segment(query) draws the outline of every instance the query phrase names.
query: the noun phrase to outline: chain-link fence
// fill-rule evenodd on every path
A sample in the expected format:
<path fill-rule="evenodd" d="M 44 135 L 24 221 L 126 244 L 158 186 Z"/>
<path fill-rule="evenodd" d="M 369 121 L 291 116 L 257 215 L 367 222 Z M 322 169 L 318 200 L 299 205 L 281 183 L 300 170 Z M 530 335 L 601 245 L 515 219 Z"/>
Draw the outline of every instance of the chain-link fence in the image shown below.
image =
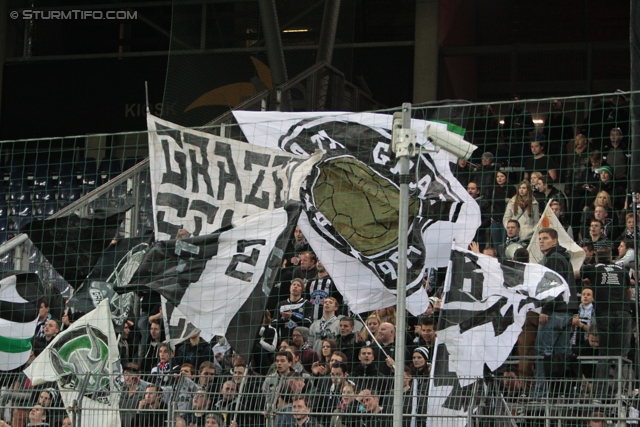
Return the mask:
<path fill-rule="evenodd" d="M 66 407 L 73 425 L 160 425 L 165 422 L 200 426 L 291 425 L 308 413 L 322 425 L 390 425 L 394 404 L 402 407 L 406 426 L 505 423 L 510 425 L 602 423 L 637 420 L 637 277 L 638 203 L 630 192 L 633 170 L 628 93 L 481 104 L 445 102 L 412 107 L 411 131 L 392 118 L 397 109 L 366 113 L 291 113 L 238 111 L 221 126 L 190 129 L 150 116 L 148 133 L 4 142 L 0 206 L 1 269 L 0 368 L 3 372 L 3 420 L 13 427 L 45 423 L 64 427 Z M 406 312 L 395 312 L 400 270 L 400 241 L 407 238 Z M 30 418 L 45 385 L 56 404 L 45 419 Z M 413 143 L 408 175 L 398 167 L 397 143 Z M 404 402 L 393 402 L 394 369 L 405 370 Z M 408 184 L 408 227 L 398 231 L 402 184 Z M 395 354 L 397 340 L 405 342 L 404 359 Z M 469 142 L 479 147 L 467 157 Z"/>

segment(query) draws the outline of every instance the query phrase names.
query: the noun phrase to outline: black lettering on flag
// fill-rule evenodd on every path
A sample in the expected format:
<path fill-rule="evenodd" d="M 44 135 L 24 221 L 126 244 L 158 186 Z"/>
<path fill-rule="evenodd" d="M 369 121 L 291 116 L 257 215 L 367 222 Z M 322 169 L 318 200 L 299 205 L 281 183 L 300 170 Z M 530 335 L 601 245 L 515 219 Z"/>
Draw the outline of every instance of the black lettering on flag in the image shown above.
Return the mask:
<path fill-rule="evenodd" d="M 457 302 L 468 303 L 483 301 L 484 274 L 477 263 L 478 255 L 452 250 L 451 255 L 452 264 L 451 269 L 451 286 L 445 297 L 446 304 Z M 501 314 L 501 309 L 510 302 L 506 297 L 502 297 L 486 310 L 476 311 L 461 309 L 448 309 L 442 311 L 439 323 L 439 330 L 458 324 L 461 334 L 473 328 L 489 323 L 493 324 L 495 335 L 499 336 L 515 321 L 513 304 L 509 307 L 504 315 Z"/>
<path fill-rule="evenodd" d="M 471 303 L 481 300 L 483 295 L 484 279 L 484 275 L 477 263 L 478 257 L 475 255 L 462 253 L 455 250 L 451 252 L 452 267 L 451 270 L 451 286 L 445 297 L 445 302 L 467 302 Z"/>
<path fill-rule="evenodd" d="M 474 403 L 474 387 L 480 387 L 482 385 L 473 383 L 461 388 L 457 375 L 449 366 L 449 354 L 444 343 L 439 343 L 437 348 L 434 372 L 434 387 L 452 387 L 451 391 L 441 406 L 450 410 L 463 411 L 467 411 L 470 406 Z"/>
<path fill-rule="evenodd" d="M 174 159 L 178 164 L 180 172 L 175 172 L 171 167 L 171 163 L 169 143 L 166 139 L 162 139 L 161 142 L 164 154 L 164 156 L 166 171 L 162 176 L 162 184 L 170 183 L 178 186 L 181 188 L 186 190 L 187 184 L 187 176 L 186 155 L 183 153 L 178 151 L 174 152 Z M 182 146 L 180 142 L 173 140 L 181 146 Z"/>
<path fill-rule="evenodd" d="M 281 193 L 284 189 L 284 185 L 282 179 L 278 178 L 278 174 L 277 171 L 273 171 L 272 174 L 273 179 L 276 186 L 274 205 L 274 209 L 276 209 L 284 206 L 284 203 L 282 199 Z"/>
<path fill-rule="evenodd" d="M 250 193 L 245 196 L 244 203 L 252 204 L 263 209 L 268 209 L 269 205 L 269 194 L 266 190 L 261 192 L 261 197 L 255 197 L 264 180 L 265 174 L 265 170 L 260 170 L 257 179 L 252 185 Z M 247 151 L 245 153 L 244 169 L 248 171 L 252 171 L 252 165 L 255 164 L 262 166 L 268 166 L 271 156 L 267 154 L 258 153 Z"/>
<path fill-rule="evenodd" d="M 433 381 L 435 387 L 453 386 L 456 381 L 457 383 L 457 377 L 455 372 L 449 369 L 449 356 L 445 343 L 439 342 L 437 347 L 435 364 Z"/>
<path fill-rule="evenodd" d="M 284 156 L 280 156 L 276 155 L 273 162 L 272 167 L 283 166 L 287 164 L 288 164 L 291 159 L 290 157 Z"/>
<path fill-rule="evenodd" d="M 508 288 L 516 287 L 524 283 L 524 275 L 526 266 L 525 264 L 512 261 L 506 260 L 500 263 L 500 264 L 503 275 L 504 281 L 504 286 Z"/>
<path fill-rule="evenodd" d="M 469 313 L 468 318 L 459 323 L 460 333 L 463 333 L 475 327 L 488 323 L 492 323 L 496 337 L 502 334 L 510 325 L 514 323 L 514 309 L 513 305 L 510 306 L 504 316 L 501 313 L 502 307 L 508 303 L 508 299 L 505 297 L 501 297 L 498 301 L 486 310 L 482 311 L 476 311 Z"/>
<path fill-rule="evenodd" d="M 224 228 L 229 226 L 232 224 L 233 216 L 235 213 L 235 211 L 231 209 L 227 209 L 223 214 L 223 218 L 221 224 L 221 228 Z"/>
<path fill-rule="evenodd" d="M 223 200 L 225 197 L 226 184 L 233 184 L 235 187 L 235 198 L 237 202 L 242 202 L 242 188 L 232 156 L 232 151 L 230 145 L 220 141 L 216 141 L 214 152 L 217 155 L 225 158 L 230 172 L 226 172 L 225 162 L 219 161 L 217 163 L 219 170 L 218 200 Z"/>
<path fill-rule="evenodd" d="M 194 230 L 192 234 L 195 236 L 199 236 L 201 231 L 202 231 L 202 218 L 198 216 L 194 216 L 195 229 Z"/>
<path fill-rule="evenodd" d="M 171 236 L 176 236 L 178 231 L 183 227 L 177 226 L 168 222 L 164 221 L 165 213 L 164 211 L 158 210 L 156 218 L 157 219 L 158 231 L 167 234 Z"/>
<path fill-rule="evenodd" d="M 219 208 L 205 201 L 198 199 L 193 199 L 189 207 L 189 210 L 194 210 L 202 213 L 206 215 L 206 220 L 208 224 L 213 224 L 215 218 Z"/>
<path fill-rule="evenodd" d="M 225 275 L 236 278 L 243 281 L 250 282 L 254 273 L 250 272 L 245 272 L 237 271 L 236 269 L 239 263 L 248 264 L 252 266 L 256 265 L 260 254 L 260 250 L 253 248 L 251 251 L 251 255 L 247 255 L 243 254 L 246 248 L 251 246 L 260 245 L 264 246 L 266 244 L 266 240 L 262 239 L 248 240 L 243 239 L 238 241 L 237 246 L 237 250 L 239 253 L 233 256 L 231 262 L 225 271 Z"/>
<path fill-rule="evenodd" d="M 199 192 L 199 185 L 198 174 L 201 174 L 205 183 L 206 187 L 206 191 L 209 196 L 213 197 L 214 195 L 210 177 L 208 169 L 209 167 L 209 162 L 207 157 L 206 150 L 201 148 L 200 153 L 202 160 L 201 164 L 197 162 L 196 157 L 196 150 L 189 150 L 189 155 L 191 163 L 192 187 L 192 192 L 197 193 Z"/>
<path fill-rule="evenodd" d="M 170 207 L 177 210 L 177 217 L 183 218 L 186 216 L 189 205 L 189 199 L 173 193 L 169 193 L 159 192 L 156 198 L 156 206 L 165 206 Z"/>

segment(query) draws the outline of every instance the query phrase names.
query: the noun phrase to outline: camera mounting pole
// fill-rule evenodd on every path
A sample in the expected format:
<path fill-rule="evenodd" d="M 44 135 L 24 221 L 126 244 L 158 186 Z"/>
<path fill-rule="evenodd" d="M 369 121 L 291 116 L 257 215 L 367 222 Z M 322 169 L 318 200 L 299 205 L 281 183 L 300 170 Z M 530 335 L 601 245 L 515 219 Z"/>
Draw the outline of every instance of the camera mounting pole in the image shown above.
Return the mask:
<path fill-rule="evenodd" d="M 395 356 L 394 386 L 393 427 L 402 427 L 403 403 L 403 390 L 405 351 L 406 329 L 405 315 L 406 307 L 407 261 L 409 188 L 410 176 L 409 172 L 410 166 L 410 158 L 416 154 L 417 131 L 411 128 L 411 103 L 403 103 L 401 112 L 394 113 L 393 120 L 392 149 L 396 156 L 397 162 L 396 167 L 399 172 L 400 194 L 398 212 L 399 217 L 398 228 L 398 263 L 397 286 Z"/>
<path fill-rule="evenodd" d="M 403 403 L 403 390 L 404 370 L 400 368 L 404 366 L 406 342 L 406 301 L 407 265 L 409 188 L 410 178 L 409 172 L 410 166 L 410 159 L 421 151 L 437 153 L 441 148 L 459 158 L 468 159 L 477 147 L 465 141 L 463 137 L 432 123 L 424 131 L 424 136 L 435 146 L 428 149 L 417 147 L 417 130 L 411 129 L 411 103 L 403 103 L 401 112 L 396 112 L 393 117 L 392 140 L 392 150 L 395 154 L 397 162 L 396 167 L 399 173 L 400 193 L 398 212 L 399 217 L 398 226 L 398 254 L 396 320 L 394 389 L 393 420 L 393 427 L 402 427 Z"/>

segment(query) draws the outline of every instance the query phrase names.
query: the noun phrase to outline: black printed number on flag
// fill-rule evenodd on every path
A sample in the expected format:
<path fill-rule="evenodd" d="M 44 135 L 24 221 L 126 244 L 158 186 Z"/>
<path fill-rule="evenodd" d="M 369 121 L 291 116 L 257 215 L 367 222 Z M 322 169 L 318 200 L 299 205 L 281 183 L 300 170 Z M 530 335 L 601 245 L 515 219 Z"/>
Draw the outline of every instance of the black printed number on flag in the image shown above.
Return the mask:
<path fill-rule="evenodd" d="M 244 240 L 245 239 L 237 241 L 237 250 L 239 253 L 234 255 L 231 262 L 225 271 L 225 275 L 247 282 L 251 282 L 253 276 L 253 272 L 248 272 L 238 271 L 237 268 L 240 263 L 256 266 L 260 254 L 260 250 L 255 248 L 251 248 L 251 254 L 249 255 L 244 254 L 245 250 L 249 247 L 258 245 L 265 246 L 266 242 L 266 239 Z"/>

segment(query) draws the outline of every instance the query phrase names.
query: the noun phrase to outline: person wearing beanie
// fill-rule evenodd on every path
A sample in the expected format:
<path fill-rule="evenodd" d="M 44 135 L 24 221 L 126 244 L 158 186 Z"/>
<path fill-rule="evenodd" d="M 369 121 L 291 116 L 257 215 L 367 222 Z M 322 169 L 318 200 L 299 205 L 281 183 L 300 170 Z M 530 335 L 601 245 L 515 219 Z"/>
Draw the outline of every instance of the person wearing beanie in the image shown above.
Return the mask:
<path fill-rule="evenodd" d="M 600 180 L 599 191 L 605 191 L 610 195 L 613 208 L 617 210 L 621 210 L 624 208 L 624 204 L 626 193 L 626 187 L 624 183 L 621 183 L 614 180 L 613 170 L 608 164 L 600 167 L 599 174 L 600 172 Z"/>
<path fill-rule="evenodd" d="M 405 395 L 405 407 L 411 409 L 411 414 L 423 413 L 426 409 L 426 401 L 429 389 L 431 352 L 425 347 L 419 347 L 413 350 L 412 357 L 412 362 L 411 379 L 409 383 L 410 388 Z"/>
<path fill-rule="evenodd" d="M 292 337 L 293 343 L 299 348 L 300 360 L 304 368 L 308 372 L 312 372 L 312 367 L 313 363 L 321 361 L 318 353 L 314 351 L 314 350 L 308 342 L 310 333 L 309 328 L 300 326 L 297 326 L 293 332 Z"/>
<path fill-rule="evenodd" d="M 419 347 L 413 350 L 412 360 L 414 368 L 413 377 L 421 377 L 426 380 L 429 377 L 430 371 L 429 367 L 430 363 L 430 351 L 425 347 Z"/>
<path fill-rule="evenodd" d="M 601 181 L 602 179 L 602 174 L 604 173 L 608 174 L 607 180 L 612 180 L 613 175 L 611 166 L 606 165 L 604 167 L 603 165 L 600 169 Z"/>

